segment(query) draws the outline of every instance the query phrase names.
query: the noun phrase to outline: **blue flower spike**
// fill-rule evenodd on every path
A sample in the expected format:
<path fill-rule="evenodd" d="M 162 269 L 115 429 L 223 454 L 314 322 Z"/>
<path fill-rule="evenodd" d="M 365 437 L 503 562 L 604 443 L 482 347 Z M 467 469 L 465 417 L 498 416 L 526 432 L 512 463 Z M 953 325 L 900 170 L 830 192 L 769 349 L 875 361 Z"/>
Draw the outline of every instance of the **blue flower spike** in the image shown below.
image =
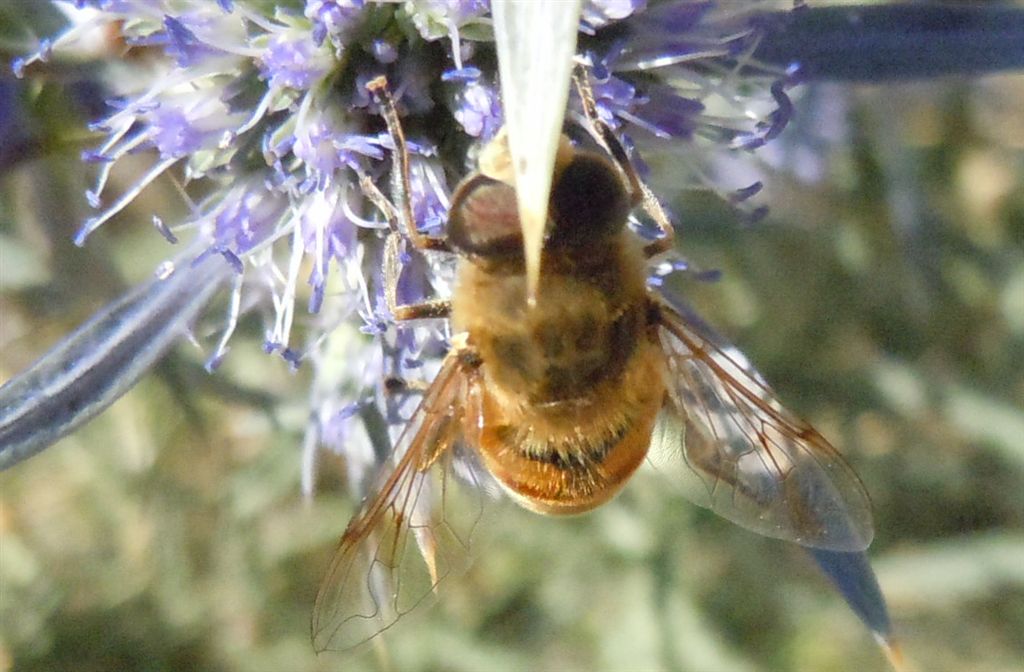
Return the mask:
<path fill-rule="evenodd" d="M 843 552 L 818 549 L 807 549 L 820 569 L 833 584 L 851 609 L 868 628 L 882 649 L 894 670 L 901 672 L 908 670 L 901 648 L 894 634 L 885 599 L 866 552 Z"/>
<path fill-rule="evenodd" d="M 208 256 L 194 262 L 168 262 L 162 273 L 132 290 L 97 313 L 23 372 L 0 387 L 0 470 L 6 469 L 36 454 L 98 415 L 129 390 L 184 336 L 189 335 L 192 322 L 200 315 L 231 275 L 231 266 L 219 257 Z"/>

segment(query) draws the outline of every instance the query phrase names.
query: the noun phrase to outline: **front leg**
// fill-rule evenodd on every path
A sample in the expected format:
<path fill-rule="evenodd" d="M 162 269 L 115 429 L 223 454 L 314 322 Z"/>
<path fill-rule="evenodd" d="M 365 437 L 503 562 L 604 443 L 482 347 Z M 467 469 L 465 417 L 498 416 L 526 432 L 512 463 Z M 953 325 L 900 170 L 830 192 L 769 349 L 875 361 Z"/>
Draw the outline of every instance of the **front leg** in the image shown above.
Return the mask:
<path fill-rule="evenodd" d="M 388 88 L 387 80 L 383 75 L 368 82 L 367 88 L 378 102 L 390 136 L 395 147 L 392 169 L 392 197 L 394 204 L 389 204 L 388 219 L 393 231 L 397 231 L 399 221 L 403 226 L 406 237 L 420 250 L 451 251 L 444 237 L 432 237 L 419 231 L 414 220 L 411 197 L 409 152 L 394 100 Z M 381 200 L 388 201 L 381 195 Z M 371 196 L 372 200 L 380 206 Z"/>
<path fill-rule="evenodd" d="M 573 80 L 582 103 L 584 113 L 591 127 L 592 134 L 598 142 L 609 154 L 625 177 L 630 189 L 634 207 L 639 204 L 655 222 L 661 234 L 658 238 L 645 245 L 643 250 L 645 257 L 649 258 L 672 249 L 674 245 L 675 230 L 663 208 L 649 187 L 641 180 L 624 147 L 608 124 L 602 120 L 598 114 L 593 91 L 590 85 L 586 68 L 582 65 L 577 65 L 573 75 Z"/>
<path fill-rule="evenodd" d="M 413 304 L 403 304 L 399 302 L 398 293 L 398 284 L 402 268 L 400 256 L 401 235 L 393 231 L 387 237 L 384 255 L 384 269 L 385 295 L 388 309 L 394 320 L 399 321 L 434 318 L 447 318 L 451 311 L 451 301 L 446 299 L 436 299 Z"/>
<path fill-rule="evenodd" d="M 436 238 L 425 235 L 418 231 L 413 221 L 407 148 L 393 101 L 387 89 L 386 81 L 381 76 L 368 85 L 380 101 L 386 122 L 395 146 L 395 165 L 392 170 L 397 177 L 393 179 L 394 197 L 399 206 L 387 198 L 367 175 L 360 175 L 360 189 L 385 217 L 389 230 L 385 245 L 383 269 L 385 286 L 385 298 L 388 309 L 395 321 L 405 321 L 430 318 L 445 318 L 449 316 L 451 308 L 449 300 L 432 300 L 414 304 L 401 304 L 398 298 L 398 284 L 402 269 L 400 250 L 404 227 L 405 238 L 415 247 L 420 250 L 449 251 L 449 247 L 445 238 Z M 405 226 L 400 225 L 404 218 Z"/>

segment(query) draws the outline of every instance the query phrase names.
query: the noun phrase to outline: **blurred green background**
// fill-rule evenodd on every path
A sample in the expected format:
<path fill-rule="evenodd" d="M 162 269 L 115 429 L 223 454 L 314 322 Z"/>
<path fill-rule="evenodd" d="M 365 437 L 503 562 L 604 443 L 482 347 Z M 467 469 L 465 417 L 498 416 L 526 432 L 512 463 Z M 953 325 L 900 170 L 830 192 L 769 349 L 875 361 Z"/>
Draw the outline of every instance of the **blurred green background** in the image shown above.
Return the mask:
<path fill-rule="evenodd" d="M 245 322 L 223 369 L 213 378 L 201 370 L 202 354 L 187 344 L 102 417 L 38 457 L 0 475 L 0 670 L 466 670 L 683 670 L 697 672 L 884 670 L 885 661 L 865 629 L 797 547 L 756 537 L 686 503 L 659 479 L 640 474 L 616 501 L 582 518 L 550 519 L 502 509 L 467 574 L 448 582 L 439 604 L 419 610 L 360 652 L 314 656 L 308 638 L 309 615 L 317 584 L 353 508 L 342 482 L 329 474 L 313 502 L 304 501 L 298 488 L 308 373 L 287 374 L 284 362 L 261 354 L 259 324 Z M 878 535 L 870 553 L 913 670 L 1008 672 L 1024 667 L 1024 114 L 1024 77 L 1018 75 L 882 87 L 806 86 L 792 127 L 766 151 L 769 221 L 747 228 L 714 196 L 689 193 L 672 202 L 685 255 L 697 266 L 724 270 L 720 283 L 676 279 L 673 286 L 750 356 L 790 406 L 813 421 L 848 457 L 873 495 Z M 75 74 L 55 68 L 25 82 L 0 72 L 0 117 L 17 120 L 0 139 L 0 380 L 7 380 L 126 286 L 142 280 L 171 251 L 148 224 L 152 211 L 181 212 L 181 199 L 170 182 L 158 184 L 80 250 L 70 239 L 88 212 L 83 194 L 92 176 L 76 157 L 87 144 L 88 91 L 66 86 Z M 658 186 L 672 184 L 671 174 L 655 165 Z"/>

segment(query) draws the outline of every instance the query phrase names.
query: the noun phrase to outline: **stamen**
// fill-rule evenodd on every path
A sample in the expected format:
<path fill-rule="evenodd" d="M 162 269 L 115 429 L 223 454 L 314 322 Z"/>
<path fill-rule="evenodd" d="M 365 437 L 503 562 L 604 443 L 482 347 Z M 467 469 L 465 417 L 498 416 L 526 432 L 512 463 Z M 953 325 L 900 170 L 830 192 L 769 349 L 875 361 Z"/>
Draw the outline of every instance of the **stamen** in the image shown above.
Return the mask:
<path fill-rule="evenodd" d="M 212 374 L 220 365 L 228 351 L 228 344 L 237 326 L 241 310 L 241 297 L 244 280 L 242 275 L 236 274 L 232 286 L 225 328 L 217 345 L 212 355 L 205 363 L 205 369 Z"/>
<path fill-rule="evenodd" d="M 131 188 L 123 194 L 113 205 L 100 215 L 87 220 L 74 239 L 74 243 L 80 247 L 85 244 L 86 237 L 130 204 L 144 188 L 180 159 L 176 157 L 171 157 L 158 163 L 148 172 Z"/>

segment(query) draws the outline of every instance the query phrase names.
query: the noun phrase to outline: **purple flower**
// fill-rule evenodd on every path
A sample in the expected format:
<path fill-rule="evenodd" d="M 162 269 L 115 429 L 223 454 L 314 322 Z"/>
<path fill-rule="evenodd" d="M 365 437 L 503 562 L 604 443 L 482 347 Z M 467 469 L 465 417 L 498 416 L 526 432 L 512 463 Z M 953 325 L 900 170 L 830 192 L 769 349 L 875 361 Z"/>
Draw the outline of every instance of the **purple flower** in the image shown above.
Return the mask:
<path fill-rule="evenodd" d="M 309 40 L 308 36 L 298 31 L 274 35 L 260 59 L 260 70 L 272 88 L 287 88 L 304 91 L 323 78 L 332 64 L 330 56 L 314 43 Z"/>
<path fill-rule="evenodd" d="M 305 16 L 313 22 L 313 40 L 316 45 L 322 44 L 327 36 L 340 47 L 344 45 L 344 41 L 349 31 L 356 26 L 365 4 L 364 0 L 306 0 Z"/>
<path fill-rule="evenodd" d="M 502 119 L 500 102 L 495 88 L 474 80 L 468 82 L 455 93 L 453 104 L 453 115 L 468 135 L 483 140 L 489 139 L 495 135 L 500 128 Z"/>
<path fill-rule="evenodd" d="M 360 180 L 372 180 L 387 194 L 392 146 L 365 83 L 382 74 L 387 74 L 414 153 L 410 178 L 413 215 L 420 230 L 440 235 L 446 222 L 452 181 L 467 169 L 465 157 L 452 155 L 452 149 L 493 137 L 504 122 L 491 43 L 490 4 L 483 0 L 409 0 L 403 4 L 356 0 L 309 0 L 295 9 L 249 0 L 83 0 L 69 11 L 69 27 L 18 63 L 19 73 L 45 58 L 107 56 L 84 47 L 114 30 L 126 47 L 147 50 L 147 58 L 122 62 L 109 78 L 111 112 L 93 126 L 103 137 L 85 156 L 96 165 L 97 182 L 87 196 L 98 211 L 79 231 L 78 243 L 119 213 L 153 181 L 174 167 L 182 172 L 186 193 L 195 193 L 187 222 L 176 224 L 154 212 L 168 241 L 194 230 L 200 247 L 225 259 L 236 272 L 232 313 L 210 360 L 214 365 L 227 353 L 227 341 L 243 309 L 264 306 L 267 348 L 294 363 L 308 360 L 317 371 L 323 360 L 311 355 L 325 335 L 312 318 L 295 334 L 297 302 L 309 315 L 332 315 L 338 302 L 364 321 L 363 331 L 383 337 L 388 317 L 378 299 L 379 277 L 357 280 L 380 251 L 385 218 L 365 196 Z M 759 67 L 749 56 L 757 36 L 751 3 L 587 0 L 580 21 L 599 116 L 619 131 L 641 169 L 647 158 L 676 152 L 678 186 L 713 188 L 750 216 L 763 211 L 750 189 L 727 193 L 757 180 L 724 186 L 717 172 L 722 156 L 747 151 L 777 138 L 791 115 L 790 76 Z M 448 270 L 434 260 L 409 255 L 399 291 L 409 300 L 447 292 Z M 107 177 L 130 154 L 149 153 L 150 166 L 125 190 L 112 194 Z M 418 351 L 393 356 L 397 369 L 422 361 Z M 442 337 L 436 334 L 415 346 L 430 350 Z"/>
<path fill-rule="evenodd" d="M 646 7 L 648 0 L 584 0 L 581 21 L 581 31 L 590 34 L 594 34 L 600 29 L 610 24 L 627 18 L 637 12 L 643 11 Z"/>
<path fill-rule="evenodd" d="M 322 446 L 345 454 L 353 483 L 363 483 L 380 458 L 364 419 L 374 410 L 391 423 L 407 416 L 411 401 L 380 398 L 382 376 L 418 377 L 431 370 L 448 336 L 443 326 L 396 329 L 383 296 L 379 261 L 394 211 L 382 206 L 375 191 L 391 196 L 395 146 L 365 85 L 381 75 L 387 75 L 412 153 L 408 186 L 414 227 L 433 236 L 444 233 L 453 185 L 469 168 L 466 150 L 496 135 L 506 119 L 498 89 L 490 3 L 483 0 L 309 0 L 287 4 L 254 0 L 79 0 L 66 30 L 15 65 L 22 75 L 40 61 L 69 57 L 94 59 L 110 92 L 110 113 L 92 126 L 101 138 L 86 154 L 98 176 L 87 198 L 98 211 L 79 231 L 79 244 L 122 211 L 152 182 L 174 168 L 190 216 L 177 224 L 154 212 L 159 231 L 170 241 L 183 240 L 193 260 L 217 259 L 231 270 L 228 314 L 206 361 L 212 371 L 226 358 L 233 332 L 246 310 L 262 316 L 264 351 L 311 370 L 310 418 L 303 457 L 305 489 L 312 489 L 315 452 Z M 764 215 L 757 179 L 725 174 L 723 156 L 734 159 L 777 139 L 792 115 L 796 73 L 761 65 L 752 55 L 758 41 L 757 2 L 585 0 L 579 22 L 580 59 L 587 61 L 598 115 L 619 133 L 641 172 L 647 161 L 672 161 L 675 187 L 712 189 L 751 220 Z M 409 303 L 450 293 L 451 262 L 403 248 L 397 298 Z M 131 155 L 145 154 L 147 165 L 129 186 L 113 192 L 108 177 Z M 108 52 L 89 51 L 96 37 L 112 35 L 119 50 L 137 50 L 146 56 L 111 64 Z M 863 566 L 852 562 L 842 569 L 866 586 Z M 569 98 L 570 121 L 582 119 L 580 99 Z"/>

